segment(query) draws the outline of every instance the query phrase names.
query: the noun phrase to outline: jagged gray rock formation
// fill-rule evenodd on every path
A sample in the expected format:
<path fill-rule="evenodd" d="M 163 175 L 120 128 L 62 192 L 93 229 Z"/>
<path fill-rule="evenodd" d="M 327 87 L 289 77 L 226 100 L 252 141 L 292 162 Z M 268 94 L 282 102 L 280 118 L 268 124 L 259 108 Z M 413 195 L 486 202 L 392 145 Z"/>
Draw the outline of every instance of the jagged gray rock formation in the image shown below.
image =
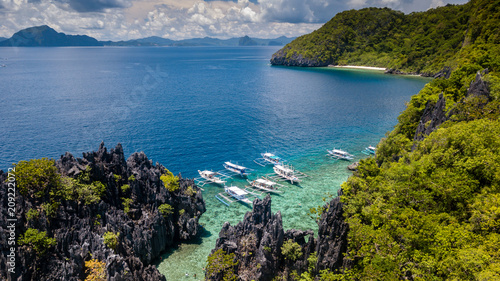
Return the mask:
<path fill-rule="evenodd" d="M 48 236 L 56 238 L 56 246 L 52 248 L 43 256 L 38 256 L 29 246 L 18 246 L 17 251 L 16 274 L 6 274 L 6 256 L 9 250 L 4 242 L 0 246 L 0 280 L 82 280 L 85 276 L 85 261 L 95 259 L 105 262 L 108 280 L 166 280 L 151 263 L 166 249 L 179 241 L 193 238 L 199 234 L 198 218 L 205 212 L 205 205 L 200 192 L 192 180 L 180 178 L 178 191 L 170 192 L 165 187 L 159 177 L 165 173 L 165 167 L 159 164 L 153 165 L 144 153 L 134 153 L 126 161 L 120 144 L 108 151 L 102 143 L 97 152 L 83 153 L 83 158 L 77 159 L 67 152 L 55 163 L 61 175 L 75 178 L 89 167 L 89 176 L 92 181 L 99 181 L 106 185 L 105 194 L 99 202 L 87 205 L 73 200 L 63 200 L 57 208 L 54 217 L 48 217 L 42 211 L 36 220 L 26 220 L 26 212 L 31 209 L 40 209 L 43 202 L 16 193 L 17 213 L 16 231 L 18 236 L 29 228 L 35 228 L 41 231 L 46 231 Z M 0 218 L 2 226 L 0 233 L 3 242 L 8 234 L 6 230 L 7 214 L 6 175 L 0 170 Z M 115 251 L 103 244 L 103 234 L 108 231 L 119 233 L 118 245 Z M 173 208 L 173 213 L 165 217 L 157 209 L 162 204 L 170 204 Z M 132 199 L 127 214 L 124 210 L 124 198 Z M 127 190 L 121 189 L 126 183 L 131 187 Z"/>
<path fill-rule="evenodd" d="M 453 109 L 446 113 L 446 101 L 441 92 L 437 101 L 437 102 L 428 101 L 422 115 L 414 136 L 414 141 L 421 141 L 432 132 L 436 130 L 440 125 L 446 121 L 451 119 L 453 115 L 460 114 L 463 110 L 463 106 L 467 103 L 473 103 L 475 108 L 481 108 L 490 101 L 490 95 L 487 84 L 481 77 L 489 71 L 485 69 L 482 74 L 478 71 L 476 75 L 475 80 L 471 82 L 470 86 L 467 91 L 467 94 Z"/>
<path fill-rule="evenodd" d="M 225 223 L 220 232 L 213 253 L 220 248 L 228 254 L 234 253 L 239 262 L 236 269 L 236 275 L 242 280 L 271 280 L 281 271 L 285 271 L 290 268 L 297 269 L 304 269 L 307 265 L 307 257 L 314 251 L 315 243 L 312 231 L 308 231 L 290 230 L 285 233 L 283 229 L 280 211 L 272 215 L 271 208 L 271 198 L 268 196 L 262 200 L 255 199 L 252 212 L 247 212 L 243 220 L 235 226 Z M 300 245 L 303 254 L 299 260 L 293 261 L 286 261 L 281 252 L 281 248 L 286 240 L 292 240 Z M 210 276 L 206 275 L 206 280 L 221 280 L 222 276 Z M 305 236 L 309 236 L 307 243 Z"/>
<path fill-rule="evenodd" d="M 445 122 L 448 118 L 445 111 L 446 105 L 446 101 L 442 93 L 441 93 L 437 102 L 435 103 L 428 101 L 427 103 L 416 131 L 415 133 L 414 140 L 420 141 L 424 139 L 425 137 L 438 128 L 438 126 Z"/>
<path fill-rule="evenodd" d="M 229 254 L 234 253 L 238 264 L 234 270 L 241 280 L 272 280 L 277 276 L 284 279 L 279 280 L 289 280 L 293 270 L 299 274 L 308 271 L 309 263 L 308 259 L 313 253 L 317 253 L 317 260 L 312 275 L 318 274 L 319 270 L 328 269 L 332 271 L 339 271 L 344 266 L 350 266 L 344 260 L 343 255 L 347 250 L 347 233 L 349 228 L 343 217 L 342 204 L 339 197 L 335 198 L 327 206 L 319 221 L 319 238 L 315 240 L 313 231 L 289 230 L 284 233 L 280 212 L 273 215 L 271 211 L 271 199 L 268 195 L 264 200 L 255 200 L 252 212 L 248 212 L 242 221 L 235 226 L 225 222 L 212 253 L 220 249 Z M 296 261 L 287 260 L 282 253 L 281 248 L 287 240 L 295 241 L 300 247 L 302 254 Z M 221 280 L 223 275 L 206 276 L 207 280 Z"/>
<path fill-rule="evenodd" d="M 482 79 L 482 76 L 487 74 L 488 73 L 488 69 L 484 69 L 482 74 L 478 71 L 476 75 L 475 80 L 473 81 L 468 89 L 467 93 L 467 97 L 486 97 L 489 102 L 490 96 L 490 92 L 489 92 L 487 83 Z"/>
<path fill-rule="evenodd" d="M 340 270 L 343 268 L 347 268 L 350 266 L 348 261 L 344 260 L 344 253 L 346 253 L 348 244 L 347 237 L 349 229 L 349 225 L 345 221 L 343 215 L 343 203 L 340 202 L 340 196 L 343 194 L 341 188 L 338 192 L 338 197 L 331 200 L 327 207 L 326 211 L 322 214 L 318 224 L 319 226 L 316 250 L 318 259 L 316 267 L 316 271 L 327 269 L 334 271 Z"/>

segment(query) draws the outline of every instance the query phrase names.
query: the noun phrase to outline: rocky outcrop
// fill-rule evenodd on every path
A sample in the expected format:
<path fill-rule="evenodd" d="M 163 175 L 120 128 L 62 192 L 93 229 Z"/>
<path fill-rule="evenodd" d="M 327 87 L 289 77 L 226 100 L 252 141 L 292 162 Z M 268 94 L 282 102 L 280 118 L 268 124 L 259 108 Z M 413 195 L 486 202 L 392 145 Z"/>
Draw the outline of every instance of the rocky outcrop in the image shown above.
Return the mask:
<path fill-rule="evenodd" d="M 359 164 L 359 162 L 355 162 L 347 166 L 347 169 L 351 171 L 357 171 Z"/>
<path fill-rule="evenodd" d="M 68 152 L 55 163 L 60 174 L 66 177 L 76 178 L 85 172 L 92 182 L 99 181 L 105 185 L 105 193 L 97 203 L 87 204 L 73 200 L 62 200 L 56 208 L 54 215 L 49 217 L 42 211 L 37 219 L 27 219 L 26 213 L 31 209 L 42 210 L 45 202 L 24 196 L 16 192 L 17 214 L 16 232 L 18 237 L 29 228 L 35 228 L 56 239 L 56 245 L 48 250 L 44 255 L 38 255 L 32 248 L 25 245 L 17 247 L 16 274 L 6 274 L 6 257 L 9 250 L 4 242 L 0 246 L 0 275 L 2 280 L 81 280 L 85 278 L 85 261 L 95 259 L 105 262 L 108 280 L 166 280 L 151 263 L 164 251 L 174 244 L 181 240 L 193 239 L 199 232 L 198 218 L 205 212 L 205 206 L 200 191 L 192 180 L 179 178 L 179 189 L 171 192 L 165 188 L 159 177 L 167 171 L 161 164 L 153 164 L 144 153 L 134 153 L 126 161 L 121 144 L 108 151 L 102 143 L 97 152 L 84 153 L 82 158 L 76 158 Z M 0 201 L 1 207 L 0 218 L 2 225 L 0 237 L 5 238 L 8 234 L 4 225 L 7 221 L 7 200 L 6 175 L 0 171 Z M 106 232 L 119 233 L 116 250 L 111 249 L 103 243 L 103 237 Z M 172 205 L 172 213 L 165 216 L 159 212 L 158 207 L 163 204 Z M 124 211 L 128 201 L 128 212 Z"/>
<path fill-rule="evenodd" d="M 318 222 L 319 226 L 318 239 L 316 240 L 312 231 L 290 230 L 284 232 L 280 212 L 272 215 L 271 208 L 271 199 L 268 195 L 265 199 L 254 201 L 253 211 L 247 213 L 242 222 L 235 226 L 225 223 L 220 233 L 212 254 L 221 249 L 228 254 L 235 254 L 234 259 L 239 262 L 234 269 L 236 275 L 242 280 L 272 280 L 276 277 L 283 278 L 279 280 L 290 280 L 292 272 L 300 274 L 307 271 L 314 276 L 321 270 L 328 269 L 333 273 L 351 265 L 343 259 L 347 249 L 347 234 L 349 228 L 343 217 L 343 205 L 340 201 L 340 197 L 335 198 L 325 207 L 325 211 Z M 296 243 L 300 246 L 301 256 L 295 260 L 290 260 L 282 253 L 282 247 L 289 240 Z M 316 268 L 311 271 L 308 259 L 314 253 L 317 257 L 317 262 L 311 267 Z M 207 280 L 222 280 L 222 272 L 216 275 L 206 275 Z M 339 196 L 343 194 L 339 190 Z"/>
<path fill-rule="evenodd" d="M 316 250 L 318 259 L 316 267 L 317 271 L 328 269 L 332 271 L 337 271 L 343 268 L 350 268 L 349 261 L 344 259 L 344 255 L 347 251 L 347 246 L 348 244 L 347 237 L 349 229 L 349 225 L 345 222 L 343 215 L 343 203 L 340 202 L 340 197 L 342 194 L 342 190 L 339 190 L 338 197 L 332 199 L 323 213 L 318 223 L 319 226 Z"/>
<path fill-rule="evenodd" d="M 307 231 L 291 230 L 284 232 L 282 224 L 282 220 L 280 212 L 272 215 L 271 208 L 271 198 L 268 196 L 262 200 L 256 199 L 253 205 L 253 210 L 245 215 L 244 220 L 234 227 L 226 222 L 223 226 L 212 253 L 220 249 L 229 254 L 235 254 L 235 258 L 238 262 L 235 271 L 240 280 L 272 280 L 276 275 L 283 274 L 287 274 L 287 270 L 294 269 L 304 270 L 307 266 L 307 257 L 314 251 L 315 243 L 312 231 Z M 286 240 L 291 240 L 299 244 L 302 252 L 301 258 L 294 261 L 287 261 L 283 255 L 281 249 Z M 207 275 L 206 280 L 223 280 L 220 275 L 212 276 Z M 307 242 L 305 237 L 309 237 Z"/>
<path fill-rule="evenodd" d="M 330 65 L 332 62 L 327 60 L 323 61 L 318 58 L 307 58 L 300 54 L 294 52 L 290 55 L 287 53 L 292 51 L 286 47 L 281 49 L 272 55 L 272 57 L 270 61 L 271 65 L 293 66 L 308 67 L 322 67 Z"/>
<path fill-rule="evenodd" d="M 488 69 L 486 69 L 481 73 L 478 71 L 476 75 L 475 79 L 470 85 L 467 92 L 467 97 L 481 97 L 486 98 L 486 102 L 490 100 L 490 92 L 489 92 L 487 83 L 481 77 L 487 74 L 488 74 Z"/>
<path fill-rule="evenodd" d="M 452 71 L 451 72 L 451 67 L 447 66 L 444 66 L 442 70 L 432 76 L 434 78 L 440 78 L 449 79 L 450 76 Z"/>
<path fill-rule="evenodd" d="M 428 101 L 425 108 L 415 134 L 414 140 L 419 141 L 423 140 L 425 137 L 438 128 L 438 126 L 445 122 L 448 118 L 446 115 L 446 101 L 442 93 L 441 93 L 437 102 L 433 103 L 432 101 Z"/>

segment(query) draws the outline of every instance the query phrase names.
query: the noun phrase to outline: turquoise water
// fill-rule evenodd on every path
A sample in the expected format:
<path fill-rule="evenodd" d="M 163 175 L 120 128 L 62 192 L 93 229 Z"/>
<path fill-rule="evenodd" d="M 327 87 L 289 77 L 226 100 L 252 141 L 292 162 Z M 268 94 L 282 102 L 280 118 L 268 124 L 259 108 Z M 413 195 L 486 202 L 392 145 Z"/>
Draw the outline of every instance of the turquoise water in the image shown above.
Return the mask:
<path fill-rule="evenodd" d="M 0 58 L 7 67 L 0 68 L 0 131 L 0 168 L 5 170 L 14 162 L 31 158 L 48 157 L 57 158 L 67 150 L 80 157 L 83 151 L 96 150 L 102 140 L 109 147 L 122 143 L 127 157 L 135 151 L 144 151 L 149 158 L 186 177 L 195 177 L 199 169 L 221 170 L 223 161 L 232 160 L 256 170 L 255 175 L 270 173 L 272 167 L 260 168 L 252 162 L 263 152 L 272 152 L 288 160 L 299 170 L 309 175 L 300 186 L 287 184 L 282 195 L 273 195 L 273 210 L 282 212 L 285 228 L 316 229 L 316 224 L 308 215 L 309 208 L 320 205 L 326 193 L 335 193 L 348 176 L 347 163 L 326 158 L 326 149 L 342 148 L 362 158 L 361 150 L 370 144 L 375 145 L 397 122 L 396 118 L 412 95 L 418 92 L 428 80 L 415 77 L 390 76 L 374 71 L 319 68 L 314 69 L 271 67 L 268 60 L 278 47 L 218 48 L 207 47 L 189 48 L 164 48 L 0 48 Z M 250 208 L 237 203 L 227 208 L 213 197 L 223 189 L 206 185 L 204 193 L 207 211 L 200 220 L 206 231 L 198 241 L 180 245 L 178 249 L 165 254 L 157 267 L 170 280 L 186 279 L 185 273 L 202 278 L 206 258 L 224 221 L 237 223 Z M 238 179 L 235 184 L 243 186 L 244 182 Z"/>

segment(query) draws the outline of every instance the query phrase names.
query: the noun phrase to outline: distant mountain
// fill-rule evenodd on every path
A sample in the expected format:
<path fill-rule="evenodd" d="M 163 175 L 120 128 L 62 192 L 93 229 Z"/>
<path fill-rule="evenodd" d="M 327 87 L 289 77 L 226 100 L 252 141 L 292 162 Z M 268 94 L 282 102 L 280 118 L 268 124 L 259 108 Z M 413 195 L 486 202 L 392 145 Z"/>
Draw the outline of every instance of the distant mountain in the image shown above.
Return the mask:
<path fill-rule="evenodd" d="M 222 39 L 207 37 L 203 37 L 205 38 L 198 38 L 186 39 L 177 41 L 172 45 L 177 46 L 237 46 L 239 38 Z"/>
<path fill-rule="evenodd" d="M 106 46 L 252 46 L 283 46 L 295 39 L 296 38 L 288 38 L 283 36 L 275 39 L 267 39 L 251 38 L 247 36 L 239 38 L 221 39 L 208 37 L 200 38 L 195 38 L 179 40 L 173 40 L 154 36 L 145 38 L 123 41 L 113 42 L 115 41 L 100 41 Z"/>
<path fill-rule="evenodd" d="M 208 37 L 200 38 L 195 38 L 180 40 L 173 40 L 156 36 L 149 37 L 124 41 L 99 41 L 91 37 L 84 35 L 68 35 L 58 32 L 46 25 L 23 29 L 16 33 L 10 38 L 6 38 L 0 37 L 0 47 L 19 46 L 19 47 L 54 46 L 147 46 L 284 46 L 296 38 L 288 38 L 284 36 L 273 39 L 267 39 L 251 38 L 247 36 L 239 38 L 221 39 Z"/>
<path fill-rule="evenodd" d="M 254 40 L 247 36 L 246 36 L 239 38 L 239 41 L 238 45 L 241 46 L 255 46 L 259 44 Z"/>
<path fill-rule="evenodd" d="M 21 47 L 54 46 L 102 46 L 103 44 L 91 37 L 84 35 L 67 35 L 63 33 L 58 33 L 53 29 L 46 25 L 33 27 L 19 31 L 10 38 L 0 42 L 0 46 L 17 46 Z"/>
<path fill-rule="evenodd" d="M 120 41 L 116 42 L 110 41 L 102 41 L 103 45 L 108 46 L 167 46 L 172 44 L 176 41 L 156 36 L 152 36 L 152 37 L 131 40 L 125 41 Z"/>

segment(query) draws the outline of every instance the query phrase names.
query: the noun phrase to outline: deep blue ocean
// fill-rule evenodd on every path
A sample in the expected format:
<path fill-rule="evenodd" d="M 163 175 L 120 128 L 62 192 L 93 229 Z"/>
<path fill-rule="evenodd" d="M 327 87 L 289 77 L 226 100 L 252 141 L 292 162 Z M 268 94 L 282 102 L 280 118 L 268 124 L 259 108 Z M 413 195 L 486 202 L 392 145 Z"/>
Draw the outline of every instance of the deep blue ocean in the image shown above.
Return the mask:
<path fill-rule="evenodd" d="M 291 68 L 270 66 L 269 59 L 279 47 L 230 47 L 99 48 L 0 48 L 0 84 L 0 169 L 6 170 L 13 162 L 43 157 L 58 159 L 66 150 L 81 158 L 81 152 L 96 150 L 102 140 L 109 149 L 122 142 L 126 157 L 136 151 L 144 151 L 149 158 L 164 165 L 175 174 L 181 173 L 185 177 L 196 177 L 198 169 L 222 170 L 222 162 L 231 160 L 255 169 L 255 175 L 272 172 L 270 168 L 260 168 L 252 162 L 263 152 L 269 151 L 289 160 L 296 168 L 310 175 L 300 186 L 289 186 L 283 195 L 273 197 L 273 210 L 282 212 L 285 228 L 316 228 L 308 213 L 309 208 L 320 205 L 325 194 L 334 193 L 350 174 L 346 170 L 347 163 L 325 158 L 326 149 L 340 148 L 355 154 L 356 158 L 365 157 L 360 151 L 368 145 L 375 145 L 397 122 L 397 117 L 406 104 L 429 80 L 417 77 L 385 75 L 381 72 L 330 68 Z M 202 268 L 224 221 L 239 222 L 248 208 L 240 204 L 227 207 L 213 198 L 222 188 L 208 185 L 203 193 L 208 209 L 200 221 L 206 230 L 202 238 L 194 243 L 183 244 L 164 256 L 157 266 L 168 280 L 177 280 L 187 273 L 202 279 Z M 242 180 L 234 183 L 243 186 Z"/>

